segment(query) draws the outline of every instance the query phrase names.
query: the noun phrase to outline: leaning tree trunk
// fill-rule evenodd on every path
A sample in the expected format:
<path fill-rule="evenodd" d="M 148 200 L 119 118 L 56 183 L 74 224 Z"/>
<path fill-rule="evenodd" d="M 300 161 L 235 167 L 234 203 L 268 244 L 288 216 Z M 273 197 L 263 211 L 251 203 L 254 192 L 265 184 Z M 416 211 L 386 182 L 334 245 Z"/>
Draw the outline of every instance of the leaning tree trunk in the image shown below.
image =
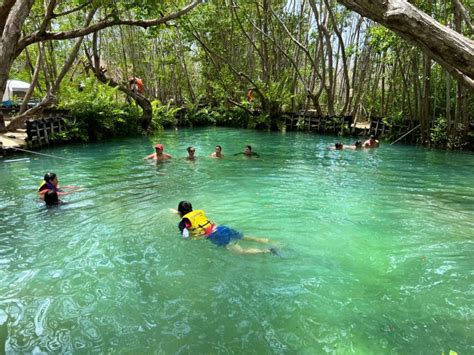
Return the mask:
<path fill-rule="evenodd" d="M 397 33 L 407 40 L 415 44 L 427 54 L 435 60 L 449 72 L 466 86 L 474 88 L 474 41 L 451 29 L 441 24 L 431 17 L 406 1 L 402 0 L 385 0 L 381 1 L 365 0 L 337 0 L 342 4 L 352 10 L 381 24 Z"/>
<path fill-rule="evenodd" d="M 85 53 L 89 63 L 89 66 L 92 70 L 95 77 L 104 84 L 114 88 L 117 88 L 135 101 L 137 105 L 141 107 L 142 111 L 141 124 L 142 129 L 146 132 L 150 130 L 152 118 L 152 109 L 151 102 L 146 97 L 135 91 L 128 88 L 128 86 L 120 84 L 111 78 L 105 75 L 106 70 L 100 66 L 100 58 L 97 43 L 98 37 L 98 33 L 94 31 L 92 45 L 92 55 L 86 49 Z"/>
<path fill-rule="evenodd" d="M 23 114 L 27 109 L 28 107 L 28 103 L 32 95 L 37 84 L 41 67 L 42 63 L 42 53 L 43 52 L 39 51 L 33 74 L 32 80 L 31 81 L 30 86 L 23 100 L 23 102 L 20 108 L 19 114 Z"/>

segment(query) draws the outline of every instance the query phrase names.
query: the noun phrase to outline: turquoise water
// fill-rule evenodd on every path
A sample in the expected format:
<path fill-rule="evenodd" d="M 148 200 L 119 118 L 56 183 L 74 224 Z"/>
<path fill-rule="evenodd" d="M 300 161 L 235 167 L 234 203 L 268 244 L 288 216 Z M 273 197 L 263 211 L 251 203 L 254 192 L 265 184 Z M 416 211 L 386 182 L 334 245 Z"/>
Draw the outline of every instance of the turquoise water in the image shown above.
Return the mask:
<path fill-rule="evenodd" d="M 336 138 L 300 133 L 274 133 L 212 128 L 164 132 L 152 138 L 137 138 L 97 144 L 68 146 L 40 151 L 80 161 L 76 163 L 45 157 L 22 155 L 0 161 L 0 349 L 9 353 L 75 353 L 80 352 L 139 353 L 364 354 L 440 354 L 452 350 L 462 354 L 474 353 L 474 155 L 426 150 L 421 148 L 383 144 L 378 150 L 352 151 L 331 151 L 326 149 Z M 184 198 L 191 201 L 196 209 L 205 209 L 210 218 L 253 236 L 270 237 L 282 252 L 282 259 L 268 254 L 251 256 L 237 255 L 203 240 L 195 241 L 180 238 L 177 228 L 178 217 L 168 211 Z M 37 199 L 36 190 L 45 172 L 56 171 L 62 185 L 84 185 L 85 191 L 62 197 L 67 204 L 47 210 Z M 174 156 L 171 162 L 158 165 L 143 160 L 157 141 L 165 144 L 165 150 Z M 262 158 L 233 157 L 249 143 Z M 195 145 L 197 162 L 184 161 L 186 146 Z M 218 143 L 227 157 L 219 161 L 208 157 Z M 262 245 L 241 241 L 241 246 L 258 247 Z"/>

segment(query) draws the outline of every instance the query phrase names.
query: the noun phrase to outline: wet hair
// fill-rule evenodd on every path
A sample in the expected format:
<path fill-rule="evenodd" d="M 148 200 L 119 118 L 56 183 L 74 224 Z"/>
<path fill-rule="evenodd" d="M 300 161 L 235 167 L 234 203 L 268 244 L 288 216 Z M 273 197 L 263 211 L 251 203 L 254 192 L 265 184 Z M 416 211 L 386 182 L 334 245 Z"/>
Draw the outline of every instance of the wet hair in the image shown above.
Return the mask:
<path fill-rule="evenodd" d="M 178 211 L 182 216 L 192 211 L 192 204 L 188 201 L 180 201 L 178 205 Z"/>
<path fill-rule="evenodd" d="M 372 134 L 371 136 L 370 134 L 370 139 L 372 140 L 376 140 L 376 136 Z"/>
<path fill-rule="evenodd" d="M 220 145 L 216 145 L 216 148 L 220 148 L 218 149 L 222 150 L 222 147 Z"/>
<path fill-rule="evenodd" d="M 246 149 L 247 148 L 250 150 L 252 150 L 252 147 L 250 145 L 246 145 Z"/>
<path fill-rule="evenodd" d="M 44 196 L 44 200 L 47 206 L 59 205 L 59 200 L 57 192 L 52 190 L 48 190 L 45 194 Z"/>
<path fill-rule="evenodd" d="M 48 173 L 44 175 L 44 181 L 49 182 L 53 180 L 54 180 L 54 177 L 55 179 L 57 175 L 56 174 L 52 172 L 48 172 Z"/>
<path fill-rule="evenodd" d="M 335 142 L 335 148 L 338 149 L 342 149 L 343 148 L 343 144 L 341 142 L 337 142 L 336 144 Z"/>
<path fill-rule="evenodd" d="M 190 152 L 191 151 L 195 151 L 195 148 L 191 146 L 189 146 L 188 148 L 187 146 L 187 151 Z"/>
<path fill-rule="evenodd" d="M 362 147 L 362 141 L 358 140 L 354 143 L 355 147 Z"/>

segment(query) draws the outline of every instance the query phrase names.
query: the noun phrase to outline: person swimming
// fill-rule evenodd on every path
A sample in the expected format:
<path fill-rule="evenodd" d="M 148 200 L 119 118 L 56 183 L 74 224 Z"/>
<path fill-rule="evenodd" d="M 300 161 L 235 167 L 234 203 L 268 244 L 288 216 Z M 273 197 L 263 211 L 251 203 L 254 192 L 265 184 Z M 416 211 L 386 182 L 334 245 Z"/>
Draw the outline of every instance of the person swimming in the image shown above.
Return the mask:
<path fill-rule="evenodd" d="M 259 157 L 261 156 L 257 153 L 252 151 L 252 147 L 250 145 L 246 145 L 244 150 L 243 152 L 235 153 L 234 156 L 243 155 L 249 158 L 254 157 L 260 158 Z"/>
<path fill-rule="evenodd" d="M 189 201 L 180 201 L 178 205 L 178 213 L 181 218 L 178 227 L 182 236 L 186 238 L 190 237 L 196 239 L 206 238 L 214 244 L 220 246 L 226 247 L 227 249 L 240 254 L 256 254 L 269 253 L 278 254 L 275 248 L 260 249 L 256 248 L 249 248 L 245 249 L 236 243 L 239 239 L 268 244 L 269 239 L 265 238 L 245 237 L 242 233 L 223 225 L 218 225 L 209 220 L 203 210 L 193 210 L 192 205 Z"/>
<path fill-rule="evenodd" d="M 164 161 L 169 159 L 173 157 L 169 154 L 164 152 L 164 145 L 159 143 L 155 145 L 155 153 L 152 153 L 145 157 L 144 159 L 152 159 L 156 161 Z"/>
<path fill-rule="evenodd" d="M 190 146 L 186 148 L 188 154 L 185 159 L 191 161 L 195 161 L 196 159 L 195 152 L 195 148 L 192 146 Z"/>
<path fill-rule="evenodd" d="M 44 180 L 41 184 L 38 189 L 39 197 L 44 200 L 45 194 L 49 191 L 53 191 L 57 193 L 57 195 L 67 195 L 77 191 L 80 191 L 80 187 L 76 186 L 66 186 L 63 188 L 59 188 L 59 182 L 58 178 L 56 174 L 52 172 L 47 172 L 44 177 Z M 64 189 L 69 189 L 69 191 L 64 191 Z"/>
<path fill-rule="evenodd" d="M 376 137 L 375 135 L 371 135 L 370 138 L 363 143 L 363 147 L 366 148 L 375 148 L 379 147 L 379 141 Z"/>
<path fill-rule="evenodd" d="M 216 145 L 215 147 L 215 151 L 211 154 L 211 157 L 219 159 L 224 157 L 224 154 L 222 154 L 222 147 L 220 145 Z"/>

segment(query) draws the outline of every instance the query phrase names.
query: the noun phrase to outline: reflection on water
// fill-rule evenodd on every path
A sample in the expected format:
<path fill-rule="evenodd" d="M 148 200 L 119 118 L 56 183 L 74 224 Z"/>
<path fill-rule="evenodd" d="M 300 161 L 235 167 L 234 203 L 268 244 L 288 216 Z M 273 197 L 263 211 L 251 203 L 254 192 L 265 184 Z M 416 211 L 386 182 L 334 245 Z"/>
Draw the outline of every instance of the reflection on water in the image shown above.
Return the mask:
<path fill-rule="evenodd" d="M 97 144 L 60 147 L 44 152 L 81 161 L 75 164 L 40 156 L 15 157 L 0 162 L 0 343 L 5 352 L 117 352 L 212 353 L 242 352 L 257 353 L 410 353 L 473 352 L 473 244 L 474 218 L 473 155 L 428 150 L 412 147 L 383 145 L 379 150 L 339 151 L 325 149 L 335 141 L 333 137 L 293 133 L 281 134 L 213 128 L 165 132 L 152 139 L 140 138 Z M 183 199 L 191 200 L 195 208 L 203 209 L 214 220 L 253 236 L 271 237 L 285 257 L 235 255 L 204 241 L 189 241 L 178 237 L 177 218 L 168 211 Z M 67 204 L 47 210 L 34 193 L 46 171 L 56 171 L 62 185 L 84 185 L 85 191 L 63 197 Z M 159 141 L 174 158 L 163 165 L 142 160 Z M 262 156 L 258 160 L 233 155 L 249 144 Z M 184 159 L 187 145 L 195 146 L 198 159 L 191 164 Z M 209 158 L 216 144 L 222 145 L 225 158 L 220 160 Z"/>

